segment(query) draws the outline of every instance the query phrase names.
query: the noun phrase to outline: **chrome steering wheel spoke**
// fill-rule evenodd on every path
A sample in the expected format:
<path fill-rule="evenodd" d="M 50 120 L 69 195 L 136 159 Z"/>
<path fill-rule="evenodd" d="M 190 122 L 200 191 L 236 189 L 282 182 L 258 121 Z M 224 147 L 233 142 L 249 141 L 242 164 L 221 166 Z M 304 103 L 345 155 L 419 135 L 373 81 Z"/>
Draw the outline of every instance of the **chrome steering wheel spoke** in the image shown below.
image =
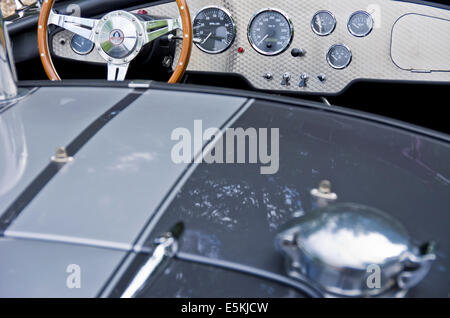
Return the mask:
<path fill-rule="evenodd" d="M 182 30 L 182 24 L 181 17 L 175 19 L 165 19 L 149 21 L 144 21 L 142 22 L 144 29 L 146 31 L 145 44 L 151 42 L 175 30 L 180 29 Z"/>
<path fill-rule="evenodd" d="M 95 34 L 94 30 L 100 20 L 65 15 L 57 14 L 52 10 L 49 16 L 48 22 L 49 26 L 51 24 L 56 25 L 67 30 L 79 35 L 93 42 Z"/>
<path fill-rule="evenodd" d="M 108 69 L 107 80 L 110 81 L 121 81 L 125 80 L 126 75 L 129 67 L 129 63 L 122 64 L 118 65 L 110 63 L 108 63 Z"/>

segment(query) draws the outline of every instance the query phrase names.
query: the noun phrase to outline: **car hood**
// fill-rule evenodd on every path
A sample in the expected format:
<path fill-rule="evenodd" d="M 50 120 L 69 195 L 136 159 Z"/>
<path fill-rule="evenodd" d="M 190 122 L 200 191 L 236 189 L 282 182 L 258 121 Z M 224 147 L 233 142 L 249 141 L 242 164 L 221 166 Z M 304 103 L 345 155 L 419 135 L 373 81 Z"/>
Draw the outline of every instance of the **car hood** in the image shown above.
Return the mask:
<path fill-rule="evenodd" d="M 138 92 L 125 88 L 46 87 L 39 90 L 22 102 L 0 114 L 0 209 L 2 216 L 4 236 L 11 238 L 24 238 L 98 246 L 121 250 L 130 250 L 139 234 L 172 187 L 174 187 L 185 172 L 188 164 L 175 164 L 171 159 L 171 151 L 174 144 L 170 136 L 176 128 L 193 129 L 194 120 L 202 119 L 204 127 L 221 127 L 247 102 L 247 98 L 216 96 L 218 95 L 174 92 L 169 93 L 156 90 Z M 76 150 L 73 161 L 59 170 L 53 167 L 50 159 L 58 146 Z"/>

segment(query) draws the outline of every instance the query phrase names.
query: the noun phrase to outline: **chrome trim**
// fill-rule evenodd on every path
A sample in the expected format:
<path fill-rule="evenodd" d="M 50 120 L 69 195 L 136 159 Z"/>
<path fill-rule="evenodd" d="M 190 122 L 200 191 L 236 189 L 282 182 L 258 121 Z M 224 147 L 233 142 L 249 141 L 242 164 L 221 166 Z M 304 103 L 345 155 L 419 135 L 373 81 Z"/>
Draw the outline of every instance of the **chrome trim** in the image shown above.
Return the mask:
<path fill-rule="evenodd" d="M 129 67 L 129 63 L 122 64 L 118 65 L 119 64 L 108 63 L 107 70 L 107 80 L 110 81 L 121 81 L 125 80 L 126 75 Z"/>
<path fill-rule="evenodd" d="M 311 28 L 314 33 L 320 36 L 327 36 L 333 33 L 336 28 L 337 24 L 337 22 L 336 18 L 333 13 L 327 10 L 319 10 L 321 11 L 317 11 L 313 16 L 310 23 Z M 330 31 L 326 33 L 321 33 L 315 30 L 314 25 L 314 20 L 317 15 L 321 13 L 326 13 L 330 15 L 332 17 L 334 21 L 334 25 L 331 31 Z"/>
<path fill-rule="evenodd" d="M 278 9 L 270 8 L 264 8 L 266 9 L 262 9 L 253 15 L 248 25 L 247 30 L 247 34 L 249 42 L 253 49 L 262 55 L 269 56 L 275 56 L 283 53 L 291 46 L 294 36 L 294 26 L 292 21 L 287 14 L 283 11 Z M 253 41 L 251 35 L 251 27 L 256 17 L 265 12 L 269 12 L 271 11 L 276 12 L 281 14 L 287 21 L 289 25 L 290 29 L 290 39 L 288 44 L 284 49 L 274 52 L 270 53 L 264 52 L 265 51 L 259 49 Z"/>
<path fill-rule="evenodd" d="M 134 81 L 129 83 L 128 86 L 130 88 L 141 88 L 146 89 L 150 88 L 151 81 L 142 81 L 136 80 Z"/>
<path fill-rule="evenodd" d="M 210 5 L 212 6 L 207 6 L 202 8 L 197 12 L 193 21 L 193 28 L 195 25 L 195 21 L 198 17 L 199 14 L 208 9 L 218 9 L 224 12 L 230 19 L 232 23 L 233 27 L 233 38 L 227 46 L 223 49 L 219 51 L 210 51 L 205 49 L 200 46 L 202 44 L 193 42 L 200 50 L 206 53 L 211 54 L 218 54 L 222 53 L 226 51 L 231 47 L 234 42 L 236 38 L 237 32 L 237 27 L 234 19 L 230 12 L 226 9 L 222 7 L 218 6 Z"/>
<path fill-rule="evenodd" d="M 164 262 L 174 257 L 177 253 L 179 248 L 178 241 L 184 230 L 184 224 L 179 223 L 173 227 L 171 231 L 160 237 L 155 240 L 156 246 L 152 255 L 139 270 L 135 275 L 128 286 L 122 294 L 120 298 L 135 298 L 148 282 L 150 278 L 155 275 L 156 271 L 161 268 Z"/>
<path fill-rule="evenodd" d="M 366 11 L 360 10 L 361 11 L 357 11 L 350 15 L 350 16 L 347 23 L 347 27 L 349 31 L 353 36 L 358 37 L 365 37 L 369 35 L 372 31 L 374 26 L 374 21 L 372 15 Z M 351 29 L 350 22 L 353 17 L 358 14 L 363 14 L 370 18 L 371 23 L 370 30 L 363 34 L 358 34 Z"/>
<path fill-rule="evenodd" d="M 166 34 L 178 29 L 182 30 L 182 21 L 180 17 L 176 19 L 169 19 L 155 20 L 142 22 L 144 28 L 146 33 L 146 39 L 144 44 L 153 41 L 158 38 Z"/>
<path fill-rule="evenodd" d="M 11 48 L 11 44 L 9 36 L 5 22 L 3 19 L 3 14 L 0 7 L 0 101 L 5 102 L 12 99 L 16 98 L 18 94 L 17 81 L 17 76 L 14 62 Z"/>
<path fill-rule="evenodd" d="M 56 151 L 54 156 L 51 157 L 51 161 L 55 163 L 62 164 L 66 164 L 71 162 L 74 161 L 74 158 L 68 155 L 68 154 L 65 147 L 58 147 Z"/>
<path fill-rule="evenodd" d="M 321 181 L 318 187 L 311 190 L 310 193 L 316 203 L 318 207 L 325 207 L 334 202 L 338 200 L 338 195 L 335 193 L 331 191 L 331 182 L 327 180 L 322 180 L 324 181 Z M 324 97 L 321 97 L 322 101 L 328 106 L 332 106 L 331 105 L 328 100 Z"/>
<path fill-rule="evenodd" d="M 328 99 L 326 97 L 322 97 L 320 98 L 322 102 L 326 105 L 331 107 L 332 106 Z"/>
<path fill-rule="evenodd" d="M 52 234 L 34 233 L 18 231 L 6 230 L 4 234 L 4 237 L 8 238 L 24 240 L 40 241 L 44 242 L 59 243 L 75 245 L 102 248 L 113 250 L 128 252 L 133 250 L 133 246 L 129 244 L 109 241 L 78 237 L 59 235 Z"/>
<path fill-rule="evenodd" d="M 326 56 L 328 64 L 333 68 L 339 70 L 345 69 L 346 68 L 351 64 L 353 57 L 352 52 L 349 47 L 344 44 L 336 44 L 332 46 L 331 46 L 328 51 Z M 330 54 L 331 50 L 339 46 L 345 47 L 348 50 L 350 54 L 350 58 L 348 62 L 345 66 L 340 67 L 333 65 L 330 59 Z"/>
<path fill-rule="evenodd" d="M 98 26 L 99 20 L 78 17 L 58 14 L 55 11 L 51 10 L 48 20 L 48 25 L 53 24 L 70 31 L 94 42 L 95 33 L 93 31 Z M 38 28 L 42 28 L 41 24 Z"/>

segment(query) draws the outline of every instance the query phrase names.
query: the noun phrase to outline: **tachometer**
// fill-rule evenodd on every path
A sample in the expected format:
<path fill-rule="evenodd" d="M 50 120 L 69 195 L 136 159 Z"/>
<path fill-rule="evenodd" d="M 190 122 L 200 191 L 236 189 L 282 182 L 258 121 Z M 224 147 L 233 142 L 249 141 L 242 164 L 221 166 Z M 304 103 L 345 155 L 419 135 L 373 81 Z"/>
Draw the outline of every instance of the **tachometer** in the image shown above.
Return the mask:
<path fill-rule="evenodd" d="M 226 51 L 232 44 L 236 35 L 236 26 L 229 12 L 222 8 L 212 6 L 201 9 L 197 14 L 194 20 L 193 27 L 193 35 L 197 40 L 196 46 L 201 50 L 207 53 L 216 54 Z"/>
<path fill-rule="evenodd" d="M 290 45 L 292 41 L 294 29 L 291 21 L 287 15 L 281 11 L 276 9 L 264 9 L 257 13 L 251 20 L 248 27 L 248 36 L 250 43 L 255 50 L 261 54 L 271 56 L 279 54 L 285 51 Z"/>

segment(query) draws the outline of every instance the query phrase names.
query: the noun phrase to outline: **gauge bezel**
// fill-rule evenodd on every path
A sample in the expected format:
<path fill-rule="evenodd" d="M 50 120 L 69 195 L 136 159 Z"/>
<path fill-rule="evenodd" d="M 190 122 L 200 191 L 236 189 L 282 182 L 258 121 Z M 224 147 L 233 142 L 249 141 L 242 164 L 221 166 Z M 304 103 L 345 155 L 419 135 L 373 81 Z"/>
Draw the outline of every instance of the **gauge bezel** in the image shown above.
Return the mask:
<path fill-rule="evenodd" d="M 205 53 L 210 54 L 218 54 L 222 53 L 226 51 L 233 45 L 237 35 L 237 26 L 233 17 L 231 13 L 226 9 L 222 7 L 218 6 L 210 5 L 212 6 L 207 6 L 202 8 L 198 10 L 192 23 L 193 27 L 195 26 L 195 22 L 199 15 L 201 13 L 205 10 L 210 9 L 218 9 L 222 11 L 227 15 L 228 15 L 232 23 L 233 27 L 233 38 L 229 45 L 227 46 L 223 49 L 219 51 L 213 51 L 207 50 L 201 47 L 199 43 L 195 43 L 196 47 L 198 48 Z"/>
<path fill-rule="evenodd" d="M 366 11 L 360 10 L 351 14 L 348 20 L 347 24 L 347 28 L 348 30 L 353 36 L 361 38 L 364 37 L 368 36 L 372 31 L 374 27 L 374 21 L 372 15 Z M 353 31 L 350 25 L 350 22 L 353 17 L 358 14 L 363 14 L 370 18 L 371 23 L 371 27 L 370 28 L 367 32 L 363 34 L 359 34 Z"/>
<path fill-rule="evenodd" d="M 327 36 L 331 34 L 335 31 L 337 24 L 337 20 L 334 14 L 331 12 L 327 10 L 318 10 L 313 16 L 311 20 L 310 25 L 312 30 L 316 35 L 323 36 Z M 331 31 L 330 31 L 326 33 L 321 33 L 315 30 L 314 25 L 314 20 L 317 15 L 321 13 L 326 13 L 330 15 L 333 19 L 334 21 L 334 25 Z"/>
<path fill-rule="evenodd" d="M 275 56 L 284 53 L 291 45 L 293 41 L 294 35 L 294 26 L 292 21 L 288 15 L 283 11 L 279 9 L 269 8 L 264 8 L 255 13 L 250 20 L 247 27 L 247 34 L 249 42 L 253 49 L 260 54 L 266 56 Z M 270 11 L 279 13 L 280 14 L 285 18 L 289 25 L 290 31 L 290 39 L 288 45 L 284 48 L 280 50 L 273 52 L 268 53 L 258 48 L 256 44 L 253 40 L 251 34 L 251 27 L 255 19 L 261 14 L 265 12 L 270 12 Z"/>
<path fill-rule="evenodd" d="M 353 55 L 352 52 L 348 46 L 344 44 L 333 44 L 329 49 L 326 56 L 328 64 L 334 69 L 338 70 L 342 70 L 348 67 L 351 63 L 353 59 Z M 330 53 L 334 48 L 339 47 L 339 46 L 344 47 L 348 50 L 350 54 L 350 58 L 346 65 L 342 66 L 338 66 L 340 67 L 333 65 L 333 64 L 330 59 Z"/>
<path fill-rule="evenodd" d="M 76 49 L 72 44 L 72 42 L 75 36 L 82 36 L 75 34 L 73 34 L 70 40 L 70 46 L 72 50 L 73 51 L 77 54 L 83 56 L 87 55 L 91 53 L 95 47 L 95 43 L 93 41 L 89 40 L 92 44 L 90 50 L 87 52 L 82 52 Z M 86 40 L 88 40 L 87 38 Z"/>

